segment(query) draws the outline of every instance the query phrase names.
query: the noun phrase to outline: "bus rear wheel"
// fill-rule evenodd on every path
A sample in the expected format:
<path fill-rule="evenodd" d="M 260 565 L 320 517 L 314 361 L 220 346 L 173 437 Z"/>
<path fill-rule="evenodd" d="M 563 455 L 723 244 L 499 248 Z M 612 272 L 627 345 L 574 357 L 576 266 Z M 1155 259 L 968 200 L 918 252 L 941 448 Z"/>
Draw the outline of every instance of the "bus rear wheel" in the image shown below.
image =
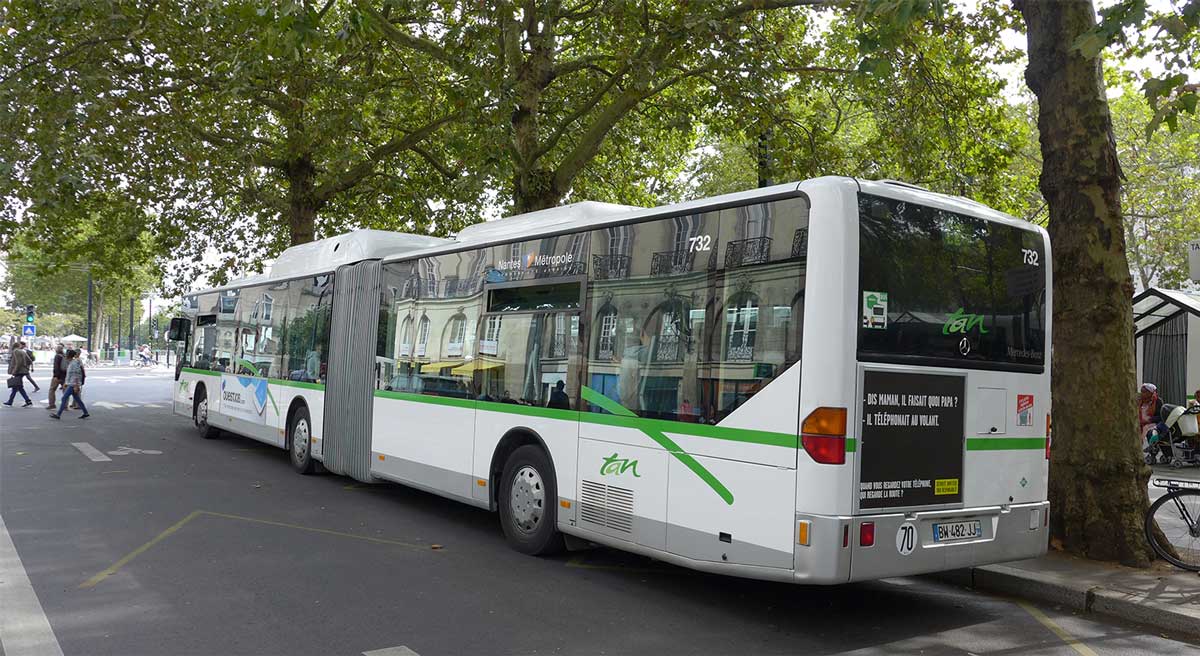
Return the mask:
<path fill-rule="evenodd" d="M 194 418 L 195 424 L 202 437 L 206 439 L 214 439 L 219 436 L 219 429 L 216 428 L 209 424 L 209 415 L 206 388 L 202 387 L 196 392 L 194 411 Z"/>
<path fill-rule="evenodd" d="M 288 429 L 289 441 L 288 439 L 290 461 L 296 472 L 306 475 L 314 473 L 315 465 L 311 453 L 311 422 L 307 408 L 302 406 L 293 413 Z"/>
<path fill-rule="evenodd" d="M 553 468 L 546 453 L 538 446 L 526 445 L 518 448 L 509 456 L 504 467 L 499 492 L 499 510 L 502 528 L 509 544 L 518 551 L 532 555 L 547 555 L 562 551 L 564 547 L 563 535 L 557 530 L 557 491 Z"/>

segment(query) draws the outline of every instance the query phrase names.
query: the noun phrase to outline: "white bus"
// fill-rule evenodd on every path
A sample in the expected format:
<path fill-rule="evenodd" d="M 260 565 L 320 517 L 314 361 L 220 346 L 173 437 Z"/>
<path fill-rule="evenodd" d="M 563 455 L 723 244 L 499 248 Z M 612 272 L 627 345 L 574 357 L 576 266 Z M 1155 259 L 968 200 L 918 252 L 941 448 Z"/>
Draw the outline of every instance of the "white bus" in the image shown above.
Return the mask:
<path fill-rule="evenodd" d="M 761 579 L 831 584 L 1033 557 L 1046 550 L 1051 311 L 1049 242 L 1044 230 L 963 198 L 940 195 L 906 184 L 827 177 L 648 210 L 587 202 L 474 225 L 450 239 L 362 230 L 286 250 L 266 275 L 187 295 L 172 332 L 185 346 L 173 397 L 175 412 L 191 419 L 205 436 L 227 430 L 286 449 L 299 473 L 321 468 L 365 482 L 394 481 L 497 512 L 510 545 L 531 555 L 594 542 L 700 570 Z"/>

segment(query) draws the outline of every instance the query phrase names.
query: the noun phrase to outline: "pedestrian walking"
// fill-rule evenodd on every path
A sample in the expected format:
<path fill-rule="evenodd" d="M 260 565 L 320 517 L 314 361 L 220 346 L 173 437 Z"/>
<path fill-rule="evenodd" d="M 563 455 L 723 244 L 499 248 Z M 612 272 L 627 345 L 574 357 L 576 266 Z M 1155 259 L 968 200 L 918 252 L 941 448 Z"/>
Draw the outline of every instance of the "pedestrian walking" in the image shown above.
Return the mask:
<path fill-rule="evenodd" d="M 62 406 L 66 406 L 70 398 L 74 397 L 82 411 L 81 420 L 90 416 L 82 399 L 79 395 L 83 384 L 84 374 L 84 368 L 78 357 L 78 351 L 68 349 L 65 354 L 66 362 L 66 368 L 65 389 L 58 412 L 51 414 L 52 418 L 59 419 L 62 411 Z"/>
<path fill-rule="evenodd" d="M 28 344 L 22 342 L 21 347 L 25 350 L 26 354 L 29 358 L 30 363 L 29 366 L 29 371 L 26 372 L 25 376 L 33 386 L 35 392 L 40 392 L 40 387 L 32 377 L 31 372 L 36 359 L 33 351 Z"/>
<path fill-rule="evenodd" d="M 31 363 L 29 356 L 21 346 L 23 345 L 19 342 L 11 351 L 8 369 L 9 377 L 6 384 L 10 389 L 10 397 L 3 405 L 11 407 L 18 392 L 25 400 L 24 407 L 30 407 L 32 403 L 24 388 L 24 380 L 28 374 Z"/>
<path fill-rule="evenodd" d="M 65 384 L 66 372 L 64 364 L 64 346 L 60 344 L 55 347 L 55 354 L 52 366 L 53 369 L 51 382 L 48 394 L 48 410 L 52 411 L 56 409 L 56 393 L 58 389 L 62 388 L 65 395 Z"/>

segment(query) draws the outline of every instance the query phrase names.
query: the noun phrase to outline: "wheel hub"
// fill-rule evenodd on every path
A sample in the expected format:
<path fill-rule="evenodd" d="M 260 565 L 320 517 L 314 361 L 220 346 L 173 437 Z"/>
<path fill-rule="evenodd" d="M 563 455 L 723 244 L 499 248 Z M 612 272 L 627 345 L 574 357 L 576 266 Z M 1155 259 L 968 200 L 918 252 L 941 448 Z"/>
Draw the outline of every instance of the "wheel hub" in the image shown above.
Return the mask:
<path fill-rule="evenodd" d="M 294 454 L 298 462 L 304 462 L 308 455 L 308 451 L 310 438 L 309 429 L 307 420 L 301 419 L 297 421 L 293 430 L 292 441 L 292 446 Z"/>
<path fill-rule="evenodd" d="M 522 532 L 533 533 L 537 528 L 545 512 L 545 486 L 539 472 L 531 466 L 526 465 L 520 468 L 513 480 L 510 492 L 510 506 L 514 523 Z"/>

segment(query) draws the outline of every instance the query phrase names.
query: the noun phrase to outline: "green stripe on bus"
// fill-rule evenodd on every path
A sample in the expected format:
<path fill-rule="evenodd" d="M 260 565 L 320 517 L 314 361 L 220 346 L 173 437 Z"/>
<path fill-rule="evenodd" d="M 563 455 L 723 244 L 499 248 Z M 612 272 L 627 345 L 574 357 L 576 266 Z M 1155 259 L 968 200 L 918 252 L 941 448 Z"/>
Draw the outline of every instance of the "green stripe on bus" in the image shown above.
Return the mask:
<path fill-rule="evenodd" d="M 284 386 L 324 391 L 325 387 L 323 384 L 299 381 L 286 380 L 284 379 L 269 378 L 269 383 Z"/>
<path fill-rule="evenodd" d="M 713 489 L 729 506 L 735 502 L 733 495 L 717 478 L 690 455 L 686 453 L 675 443 L 662 432 L 644 426 L 639 428 L 644 433 L 669 452 Z M 587 401 L 617 416 L 636 419 L 636 414 L 588 386 L 582 386 L 582 397 Z M 594 415 L 599 418 L 605 415 Z"/>
<path fill-rule="evenodd" d="M 183 367 L 180 371 L 206 376 L 220 376 L 220 372 L 212 371 L 210 370 L 198 369 L 187 367 Z"/>
<path fill-rule="evenodd" d="M 572 421 L 645 430 L 655 430 L 660 432 L 790 448 L 796 448 L 797 440 L 795 435 L 748 429 L 723 427 L 638 417 L 631 412 L 627 414 L 605 414 L 513 404 L 381 390 L 376 390 L 374 396 L 445 406 L 467 408 L 477 408 L 481 410 Z M 607 410 L 612 411 L 590 399 L 588 393 L 584 391 L 584 398 Z M 606 401 L 612 401 L 600 395 Z M 619 408 L 625 408 L 614 403 Z"/>
<path fill-rule="evenodd" d="M 973 451 L 1018 450 L 1044 450 L 1046 443 L 1046 437 L 1024 438 L 978 437 L 974 438 L 968 437 L 966 441 L 966 450 Z"/>
<path fill-rule="evenodd" d="M 845 443 L 845 449 L 847 453 L 853 453 L 857 451 L 857 442 L 855 438 L 846 438 Z"/>

